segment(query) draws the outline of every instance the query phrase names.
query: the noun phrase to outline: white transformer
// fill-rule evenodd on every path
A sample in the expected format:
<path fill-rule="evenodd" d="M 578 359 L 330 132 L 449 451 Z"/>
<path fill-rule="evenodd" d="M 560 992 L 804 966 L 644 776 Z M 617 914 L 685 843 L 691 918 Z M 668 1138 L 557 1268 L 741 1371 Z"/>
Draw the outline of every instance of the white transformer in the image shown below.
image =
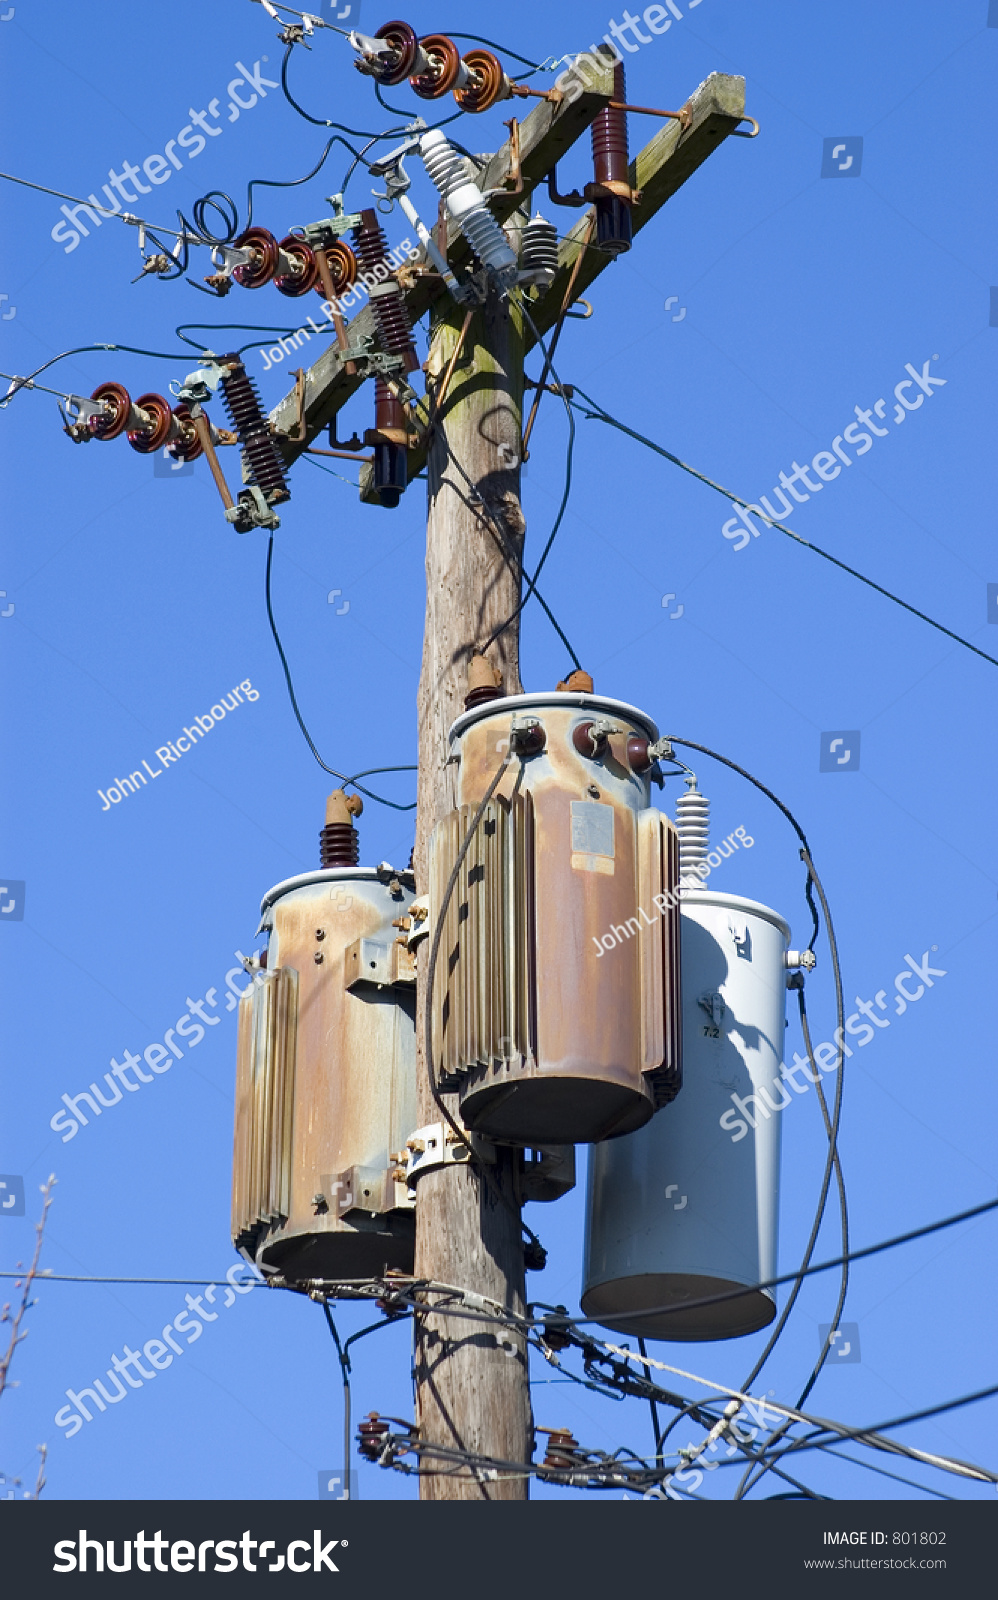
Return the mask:
<path fill-rule="evenodd" d="M 681 902 L 681 951 L 684 1087 L 678 1098 L 638 1132 L 590 1148 L 582 1310 L 605 1326 L 631 1335 L 679 1341 L 710 1340 L 745 1335 L 767 1325 L 776 1314 L 773 1293 L 756 1286 L 776 1276 L 781 1124 L 780 1109 L 790 1098 L 782 1079 L 789 926 L 775 911 L 753 901 L 700 886 L 687 889 Z M 679 802 L 700 802 L 699 835 L 694 846 L 680 816 L 681 877 L 688 882 L 688 866 L 706 856 L 706 801 L 696 791 Z M 690 1304 L 743 1290 L 747 1293 L 701 1306 Z"/>

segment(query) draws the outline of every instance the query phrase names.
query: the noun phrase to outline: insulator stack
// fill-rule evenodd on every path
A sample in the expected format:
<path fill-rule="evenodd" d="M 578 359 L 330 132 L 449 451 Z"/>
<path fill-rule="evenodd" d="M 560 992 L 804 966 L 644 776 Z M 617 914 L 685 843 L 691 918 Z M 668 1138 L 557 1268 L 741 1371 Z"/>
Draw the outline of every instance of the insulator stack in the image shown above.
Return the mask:
<path fill-rule="evenodd" d="M 97 386 L 90 399 L 103 403 L 105 409 L 103 414 L 91 416 L 89 420 L 90 431 L 95 438 L 106 441 L 116 438 L 125 430 L 132 408 L 131 398 L 122 385 L 112 382 Z"/>
<path fill-rule="evenodd" d="M 354 63 L 358 71 L 374 77 L 379 83 L 389 87 L 398 86 L 415 71 L 424 70 L 428 64 L 427 59 L 420 49 L 418 37 L 410 25 L 400 21 L 392 21 L 379 28 L 372 39 L 355 32 L 350 35 L 350 42 L 362 58 Z M 378 51 L 379 44 L 388 47 Z"/>
<path fill-rule="evenodd" d="M 236 266 L 233 271 L 233 277 L 242 287 L 252 289 L 262 287 L 273 279 L 279 268 L 281 247 L 273 234 L 261 227 L 250 227 L 235 242 L 236 248 L 252 251 L 254 258 L 252 262 Z"/>
<path fill-rule="evenodd" d="M 388 1422 L 378 1416 L 377 1412 L 372 1412 L 358 1427 L 358 1445 L 359 1453 L 370 1461 L 377 1461 L 381 1453 L 383 1443 L 390 1431 Z"/>
<path fill-rule="evenodd" d="M 524 230 L 522 237 L 520 264 L 520 275 L 550 284 L 557 272 L 558 264 L 558 238 L 556 226 L 545 219 L 540 213 L 536 213 Z"/>
<path fill-rule="evenodd" d="M 544 1468 L 562 1472 L 570 1472 L 580 1464 L 580 1447 L 570 1429 L 559 1429 L 550 1431 L 546 1452 L 543 1463 Z"/>
<path fill-rule="evenodd" d="M 181 403 L 172 410 L 177 424 L 176 435 L 169 445 L 169 452 L 175 459 L 186 462 L 192 462 L 202 456 L 203 448 L 187 406 Z M 203 413 L 207 422 L 207 413 Z"/>
<path fill-rule="evenodd" d="M 268 426 L 255 385 L 248 375 L 238 354 L 233 353 L 219 359 L 229 368 L 228 374 L 222 381 L 224 403 L 234 429 L 237 433 L 255 482 L 270 504 L 277 504 L 291 496 L 286 484 L 284 467 Z"/>
<path fill-rule="evenodd" d="M 396 284 L 389 289 L 377 287 L 371 292 L 371 302 L 385 349 L 390 353 L 404 356 L 405 371 L 414 371 L 420 365 L 413 345 L 411 324 L 405 302 Z M 387 242 L 375 211 L 370 209 L 361 212 L 362 222 L 354 231 L 354 248 L 361 270 L 369 280 L 375 280 L 378 286 L 386 284 L 390 274 Z"/>
<path fill-rule="evenodd" d="M 135 403 L 135 409 L 149 420 L 146 424 L 128 429 L 127 436 L 130 446 L 139 453 L 147 454 L 157 452 L 169 439 L 174 415 L 168 401 L 161 395 L 149 392 L 139 397 Z"/>
<path fill-rule="evenodd" d="M 334 298 L 344 294 L 357 281 L 358 271 L 358 262 L 356 254 L 345 240 L 337 239 L 323 251 L 328 266 Z M 324 285 L 320 282 L 315 286 L 320 294 L 325 292 Z"/>
<path fill-rule="evenodd" d="M 473 114 L 486 111 L 500 100 L 509 98 L 512 92 L 512 86 L 497 58 L 488 50 L 477 48 L 468 52 L 462 61 L 469 77 L 465 86 L 453 88 L 454 99 L 462 110 Z"/>
<path fill-rule="evenodd" d="M 418 72 L 409 78 L 410 86 L 419 97 L 427 99 L 439 99 L 451 91 L 460 91 L 468 85 L 471 77 L 457 47 L 450 38 L 442 34 L 424 36 L 419 41 L 419 50 L 425 64 Z"/>
<path fill-rule="evenodd" d="M 596 199 L 597 234 L 595 244 L 607 254 L 614 255 L 630 250 L 632 235 L 626 112 L 607 105 L 598 115 L 592 125 L 592 145 L 595 182 L 617 192 Z M 625 69 L 622 62 L 616 62 L 613 73 L 614 101 L 626 103 Z"/>
<path fill-rule="evenodd" d="M 710 801 L 697 789 L 695 776 L 686 778 L 687 792 L 678 798 L 676 804 L 676 825 L 680 847 L 680 876 L 685 877 L 689 875 L 700 876 L 696 872 L 697 866 L 706 861 L 709 848 L 709 821 Z"/>
<path fill-rule="evenodd" d="M 356 866 L 359 862 L 359 835 L 353 824 L 353 817 L 360 814 L 363 808 L 362 801 L 358 795 L 346 796 L 343 790 L 336 790 L 328 797 L 326 807 L 326 823 L 320 833 L 320 864 L 323 868 Z"/>
<path fill-rule="evenodd" d="M 279 251 L 291 266 L 292 271 L 276 273 L 273 280 L 276 288 L 283 294 L 290 297 L 300 297 L 318 285 L 319 271 L 314 252 L 308 243 L 294 235 L 289 235 L 280 242 Z"/>
<path fill-rule="evenodd" d="M 176 460 L 194 462 L 202 453 L 202 446 L 187 406 L 182 403 L 172 408 L 164 397 L 156 393 L 147 393 L 132 401 L 126 389 L 117 382 L 100 384 L 90 398 L 103 405 L 104 411 L 90 416 L 87 426 L 91 437 L 107 443 L 125 433 L 130 446 L 139 454 L 153 454 L 165 445 Z M 218 432 L 208 426 L 214 443 L 219 441 Z"/>
<path fill-rule="evenodd" d="M 450 214 L 458 223 L 478 258 L 504 288 L 515 282 L 517 269 L 516 256 L 487 204 L 481 191 L 471 177 L 467 161 L 452 147 L 440 129 L 432 129 L 421 137 L 420 149 L 428 175 L 445 200 Z"/>

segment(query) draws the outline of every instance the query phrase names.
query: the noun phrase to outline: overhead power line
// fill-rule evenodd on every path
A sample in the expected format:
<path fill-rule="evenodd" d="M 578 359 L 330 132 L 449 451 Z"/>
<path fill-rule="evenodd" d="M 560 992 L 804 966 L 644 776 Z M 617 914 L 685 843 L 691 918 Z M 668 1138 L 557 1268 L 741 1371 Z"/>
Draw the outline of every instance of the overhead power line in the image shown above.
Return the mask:
<path fill-rule="evenodd" d="M 923 612 L 837 557 L 798 534 L 782 523 L 766 517 L 766 523 L 847 573 L 900 607 L 991 664 L 998 666 L 998 658 L 991 656 L 962 636 Z M 601 421 L 617 429 L 679 467 L 735 504 L 747 509 L 750 504 L 723 486 L 708 477 L 665 448 L 614 418 L 576 384 L 575 391 L 583 397 L 594 410 L 587 412 L 584 407 L 577 407 L 587 419 Z"/>

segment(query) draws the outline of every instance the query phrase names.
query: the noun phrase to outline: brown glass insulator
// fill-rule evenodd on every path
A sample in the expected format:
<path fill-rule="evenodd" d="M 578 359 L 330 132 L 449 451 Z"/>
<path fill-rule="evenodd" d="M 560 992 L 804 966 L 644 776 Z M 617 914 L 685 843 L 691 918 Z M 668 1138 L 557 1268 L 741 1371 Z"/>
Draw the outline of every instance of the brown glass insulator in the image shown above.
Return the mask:
<path fill-rule="evenodd" d="M 607 105 L 598 115 L 591 126 L 594 178 L 597 183 L 628 183 L 628 137 L 626 112 Z M 614 66 L 613 84 L 614 100 L 622 104 L 626 103 L 625 69 L 622 61 Z"/>
<path fill-rule="evenodd" d="M 372 294 L 371 303 L 385 350 L 403 356 L 406 371 L 414 371 L 420 363 L 413 345 L 411 324 L 403 296 L 396 286 L 391 292 Z M 369 208 L 361 213 L 362 222 L 354 231 L 354 249 L 363 275 L 370 283 L 386 283 L 390 272 L 387 243 L 375 211 Z"/>
<path fill-rule="evenodd" d="M 89 430 L 95 438 L 106 441 L 116 438 L 124 431 L 132 408 L 132 402 L 126 389 L 118 383 L 108 382 L 97 387 L 90 398 L 96 402 L 102 402 L 105 408 L 100 414 L 91 415 L 89 419 Z"/>
<path fill-rule="evenodd" d="M 320 833 L 320 864 L 323 868 L 356 866 L 359 862 L 359 834 L 352 824 L 333 823 L 325 826 Z"/>
<path fill-rule="evenodd" d="M 596 199 L 596 236 L 594 242 L 606 255 L 615 256 L 630 249 L 632 237 L 631 201 L 628 170 L 628 145 L 626 113 L 618 108 L 606 105 L 592 124 L 592 142 L 595 184 L 609 186 L 615 191 L 605 193 Z M 625 70 L 622 62 L 617 62 L 613 69 L 614 101 L 626 102 Z"/>
<path fill-rule="evenodd" d="M 383 1442 L 389 1433 L 389 1424 L 373 1412 L 358 1425 L 359 1453 L 369 1460 L 376 1461 L 381 1453 Z"/>
<path fill-rule="evenodd" d="M 253 480 L 271 504 L 288 499 L 290 494 L 286 484 L 284 465 L 270 432 L 255 385 L 248 375 L 238 354 L 229 354 L 219 359 L 229 370 L 222 382 L 223 400 L 234 430 L 237 434 L 252 473 Z"/>
<path fill-rule="evenodd" d="M 155 453 L 167 442 L 172 422 L 172 411 L 168 401 L 161 395 L 154 393 L 140 395 L 135 402 L 136 409 L 145 413 L 149 419 L 148 425 L 128 430 L 126 436 L 131 447 L 139 453 Z"/>
<path fill-rule="evenodd" d="M 578 1464 L 576 1453 L 580 1448 L 570 1429 L 551 1430 L 543 1465 L 547 1468 L 566 1470 Z"/>

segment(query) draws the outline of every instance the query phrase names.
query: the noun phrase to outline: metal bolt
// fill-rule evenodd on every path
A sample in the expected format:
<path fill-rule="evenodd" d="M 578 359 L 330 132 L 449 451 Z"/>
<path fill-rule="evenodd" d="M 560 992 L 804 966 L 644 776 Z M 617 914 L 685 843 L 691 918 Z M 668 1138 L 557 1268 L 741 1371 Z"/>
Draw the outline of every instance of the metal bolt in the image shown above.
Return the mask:
<path fill-rule="evenodd" d="M 323 963 L 324 958 L 322 951 L 316 951 L 313 958 L 316 965 Z"/>
<path fill-rule="evenodd" d="M 594 784 L 590 784 L 587 788 L 588 795 L 594 799 L 598 799 L 600 795 L 600 789 Z"/>
<path fill-rule="evenodd" d="M 316 929 L 315 938 L 320 941 L 325 938 L 325 930 L 322 928 Z"/>

